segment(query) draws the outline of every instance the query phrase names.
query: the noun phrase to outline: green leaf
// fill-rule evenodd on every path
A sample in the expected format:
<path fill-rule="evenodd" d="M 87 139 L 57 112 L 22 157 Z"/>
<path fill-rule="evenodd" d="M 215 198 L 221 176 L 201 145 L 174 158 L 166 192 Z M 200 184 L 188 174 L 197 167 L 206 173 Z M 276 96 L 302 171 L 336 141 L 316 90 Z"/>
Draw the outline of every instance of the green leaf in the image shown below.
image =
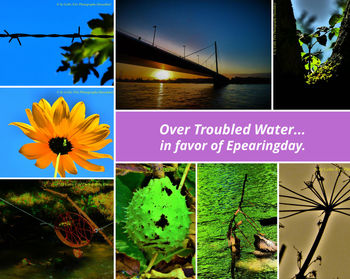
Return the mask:
<path fill-rule="evenodd" d="M 108 66 L 108 71 L 104 73 L 104 74 L 101 80 L 101 85 L 103 85 L 109 80 L 113 79 L 113 66 L 112 64 L 109 68 Z"/>
<path fill-rule="evenodd" d="M 66 59 L 57 70 L 57 72 L 65 71 L 69 69 L 72 75 L 73 73 L 73 82 L 76 83 L 80 80 L 85 83 L 88 77 L 92 72 L 98 79 L 100 75 L 95 68 L 109 60 L 112 64 L 103 75 L 100 82 L 102 85 L 113 78 L 114 61 L 113 56 L 113 38 L 91 38 L 85 40 L 82 42 L 75 42 L 69 46 L 60 47 L 67 52 L 62 54 Z M 89 27 L 92 29 L 91 34 L 94 35 L 114 35 L 113 22 L 113 14 L 100 14 L 102 19 L 93 19 L 88 22 Z M 94 58 L 94 62 L 90 64 L 90 58 Z"/>
<path fill-rule="evenodd" d="M 128 187 L 131 192 L 135 191 L 137 189 L 141 186 L 144 179 L 145 179 L 145 175 L 142 173 L 129 173 L 126 175 L 117 177 L 117 182 L 118 180 L 125 185 L 128 185 L 125 187 Z"/>
<path fill-rule="evenodd" d="M 124 232 L 121 224 L 117 224 L 116 231 L 116 249 L 120 252 L 124 253 L 140 262 L 140 269 L 143 270 L 147 267 L 147 261 L 143 253 L 131 239 L 129 239 L 128 235 Z"/>
<path fill-rule="evenodd" d="M 165 273 L 159 272 L 155 270 L 151 270 L 151 272 L 146 274 L 146 278 L 170 278 L 185 279 L 187 278 L 182 268 L 176 268 L 174 269 L 168 273 Z"/>
<path fill-rule="evenodd" d="M 92 29 L 99 28 L 101 28 L 105 31 L 103 32 L 108 32 L 111 30 L 113 30 L 113 14 L 105 14 L 101 13 L 100 16 L 102 17 L 102 21 L 101 19 L 93 19 L 88 22 L 88 26 Z"/>
<path fill-rule="evenodd" d="M 312 37 L 310 35 L 306 34 L 304 34 L 300 39 L 303 43 L 308 44 L 311 42 Z"/>
<path fill-rule="evenodd" d="M 302 47 L 304 43 L 303 44 L 303 40 L 302 42 L 300 38 L 299 41 L 299 43 L 301 47 Z"/>
<path fill-rule="evenodd" d="M 334 27 L 336 24 L 341 22 L 343 18 L 343 16 L 339 14 L 333 14 L 329 20 L 329 25 L 332 27 Z"/>
<path fill-rule="evenodd" d="M 327 38 L 326 35 L 324 35 L 317 37 L 318 44 L 319 43 L 324 46 L 326 46 L 327 42 Z"/>
<path fill-rule="evenodd" d="M 333 32 L 335 36 L 339 36 L 339 34 L 340 28 L 333 28 L 332 30 L 332 34 Z"/>
<path fill-rule="evenodd" d="M 169 263 L 175 255 L 181 256 L 182 257 L 186 257 L 194 253 L 193 249 L 185 248 L 177 248 L 172 250 L 166 254 L 159 254 L 154 264 L 155 265 L 161 262 L 162 261 L 166 261 L 164 262 Z"/>
<path fill-rule="evenodd" d="M 125 209 L 129 204 L 131 200 L 133 195 L 131 190 L 117 177 L 116 180 L 116 188 L 117 192 L 116 199 L 116 215 L 117 225 L 119 222 L 119 224 L 125 221 L 126 214 Z"/>

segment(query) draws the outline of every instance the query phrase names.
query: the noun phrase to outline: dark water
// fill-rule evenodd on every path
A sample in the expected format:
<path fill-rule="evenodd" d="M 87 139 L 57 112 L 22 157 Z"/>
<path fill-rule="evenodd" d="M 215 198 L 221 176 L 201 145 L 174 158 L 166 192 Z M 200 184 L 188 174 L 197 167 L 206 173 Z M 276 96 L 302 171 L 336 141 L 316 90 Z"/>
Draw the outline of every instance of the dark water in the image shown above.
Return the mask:
<path fill-rule="evenodd" d="M 117 85 L 117 109 L 271 109 L 271 85 L 267 84 L 230 84 L 224 87 L 216 88 L 211 84 L 191 84 L 185 83 L 181 84 L 161 83 L 137 83 L 119 82 Z"/>
<path fill-rule="evenodd" d="M 28 242 L 19 248 L 11 248 L 1 249 L 0 254 L 0 279 L 20 279 L 24 278 L 37 279 L 114 279 L 113 251 L 113 248 L 105 244 L 95 242 L 87 247 L 81 248 L 84 253 L 83 257 L 79 259 L 74 258 L 72 254 L 72 249 L 62 244 L 49 243 L 44 241 L 42 242 L 34 241 L 36 242 Z M 24 259 L 28 260 L 30 264 L 23 263 Z"/>
<path fill-rule="evenodd" d="M 241 198 L 241 192 L 245 174 L 248 174 L 242 209 L 248 215 L 255 220 L 259 227 L 261 232 L 265 234 L 267 238 L 277 242 L 277 225 L 261 227 L 257 220 L 277 216 L 277 164 L 198 164 L 198 226 L 197 230 L 198 236 L 198 278 L 231 279 L 230 267 L 231 263 L 231 253 L 227 248 L 228 244 L 226 236 L 230 220 L 236 211 Z M 236 265 L 238 267 L 235 274 L 235 278 L 277 278 L 277 264 L 276 255 L 271 258 L 263 259 L 258 259 L 251 253 L 255 250 L 242 236 L 238 235 L 241 240 L 241 256 Z M 236 216 L 236 221 L 244 221 L 240 227 L 250 242 L 254 243 L 254 236 L 256 232 L 241 214 Z"/>

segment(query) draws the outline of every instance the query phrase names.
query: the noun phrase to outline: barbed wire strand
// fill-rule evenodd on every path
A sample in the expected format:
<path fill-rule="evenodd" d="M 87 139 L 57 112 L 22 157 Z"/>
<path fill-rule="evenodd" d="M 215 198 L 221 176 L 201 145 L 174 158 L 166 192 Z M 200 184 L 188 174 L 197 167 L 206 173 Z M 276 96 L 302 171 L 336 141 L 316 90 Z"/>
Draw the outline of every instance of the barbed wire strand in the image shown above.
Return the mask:
<path fill-rule="evenodd" d="M 0 34 L 0 38 L 10 38 L 9 43 L 14 39 L 18 40 L 19 45 L 22 45 L 20 40 L 19 38 L 31 37 L 34 38 L 60 38 L 58 37 L 67 38 L 71 38 L 73 44 L 74 39 L 79 38 L 83 43 L 83 38 L 95 38 L 110 39 L 115 37 L 112 35 L 102 35 L 84 34 L 80 34 L 80 27 L 78 27 L 78 31 L 77 33 L 67 34 L 37 34 L 17 33 L 10 33 L 6 30 L 4 30 L 5 34 Z"/>
<path fill-rule="evenodd" d="M 0 197 L 0 200 L 4 202 L 5 204 L 9 205 L 26 214 L 32 217 L 41 223 L 39 224 L 41 225 L 47 225 L 54 229 L 58 229 L 57 228 L 56 226 L 41 219 L 22 209 L 11 203 L 4 199 Z M 95 229 L 95 231 L 96 233 L 101 230 L 102 230 L 109 226 L 113 224 L 115 222 L 112 222 L 106 225 Z"/>
<path fill-rule="evenodd" d="M 54 230 L 55 226 L 54 225 L 43 220 L 22 209 L 11 203 L 5 200 L 0 197 L 0 200 L 7 204 L 8 205 L 9 205 L 26 214 L 32 217 L 40 222 L 42 223 L 40 224 L 45 224 L 53 228 Z"/>

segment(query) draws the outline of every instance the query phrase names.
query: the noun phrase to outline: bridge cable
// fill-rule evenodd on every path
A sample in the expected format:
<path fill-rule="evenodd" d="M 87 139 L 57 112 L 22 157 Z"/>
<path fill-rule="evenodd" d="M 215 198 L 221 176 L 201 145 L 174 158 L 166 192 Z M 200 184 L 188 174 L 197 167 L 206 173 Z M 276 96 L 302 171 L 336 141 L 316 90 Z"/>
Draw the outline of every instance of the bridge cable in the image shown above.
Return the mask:
<path fill-rule="evenodd" d="M 215 53 L 214 51 L 201 65 L 202 65 L 208 61 Z"/>
<path fill-rule="evenodd" d="M 185 56 L 185 58 L 190 56 L 194 54 L 209 48 L 213 46 L 213 44 L 210 45 L 206 47 L 191 53 Z"/>

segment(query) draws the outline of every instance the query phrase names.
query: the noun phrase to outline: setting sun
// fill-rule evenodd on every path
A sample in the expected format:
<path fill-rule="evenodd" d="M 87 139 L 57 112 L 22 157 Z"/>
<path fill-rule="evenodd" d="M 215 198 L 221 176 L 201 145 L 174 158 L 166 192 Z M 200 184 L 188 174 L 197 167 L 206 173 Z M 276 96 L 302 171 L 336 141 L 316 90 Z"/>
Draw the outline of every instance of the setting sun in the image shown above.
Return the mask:
<path fill-rule="evenodd" d="M 169 71 L 163 70 L 158 70 L 153 73 L 153 74 L 156 79 L 163 80 L 169 79 L 171 74 L 170 73 Z"/>

